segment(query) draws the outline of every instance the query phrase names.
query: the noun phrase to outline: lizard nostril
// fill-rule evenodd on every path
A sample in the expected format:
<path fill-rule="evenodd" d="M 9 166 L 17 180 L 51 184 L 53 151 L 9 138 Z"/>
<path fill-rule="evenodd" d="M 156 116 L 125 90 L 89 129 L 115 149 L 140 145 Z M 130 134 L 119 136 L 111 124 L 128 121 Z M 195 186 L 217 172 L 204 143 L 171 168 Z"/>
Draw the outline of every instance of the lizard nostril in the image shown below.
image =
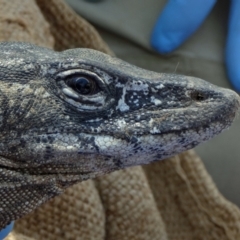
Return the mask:
<path fill-rule="evenodd" d="M 193 91 L 192 93 L 191 91 L 190 98 L 191 96 L 192 100 L 197 101 L 202 101 L 206 99 L 206 96 L 202 93 L 197 91 Z"/>

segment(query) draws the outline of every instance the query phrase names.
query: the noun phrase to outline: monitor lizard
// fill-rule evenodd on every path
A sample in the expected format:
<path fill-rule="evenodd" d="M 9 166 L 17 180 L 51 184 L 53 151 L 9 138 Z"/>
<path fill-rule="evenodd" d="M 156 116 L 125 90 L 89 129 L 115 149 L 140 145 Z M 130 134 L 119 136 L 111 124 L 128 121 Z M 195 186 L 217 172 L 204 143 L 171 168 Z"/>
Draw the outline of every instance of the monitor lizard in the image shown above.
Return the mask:
<path fill-rule="evenodd" d="M 153 72 L 142 69 L 115 58 L 94 50 L 86 49 L 74 49 L 58 52 L 26 43 L 12 42 L 0 43 L 0 121 L 1 125 L 0 164 L 0 230 L 12 221 L 28 213 L 49 199 L 63 192 L 65 188 L 75 183 L 102 175 L 116 170 L 160 160 L 194 147 L 198 144 L 211 138 L 230 126 L 240 106 L 239 96 L 233 91 L 215 86 L 198 78 Z"/>

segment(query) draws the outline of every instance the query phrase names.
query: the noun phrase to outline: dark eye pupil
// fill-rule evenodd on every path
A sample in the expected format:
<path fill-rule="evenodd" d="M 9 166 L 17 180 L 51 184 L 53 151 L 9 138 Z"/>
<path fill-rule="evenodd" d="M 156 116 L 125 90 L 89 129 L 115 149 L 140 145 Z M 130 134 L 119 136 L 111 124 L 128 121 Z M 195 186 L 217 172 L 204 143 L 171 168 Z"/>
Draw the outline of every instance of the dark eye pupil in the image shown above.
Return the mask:
<path fill-rule="evenodd" d="M 73 78 L 70 83 L 71 87 L 79 93 L 84 95 L 89 94 L 91 93 L 92 89 L 93 85 L 92 87 L 92 82 L 90 81 L 86 78 L 82 77 L 77 77 L 79 78 Z"/>

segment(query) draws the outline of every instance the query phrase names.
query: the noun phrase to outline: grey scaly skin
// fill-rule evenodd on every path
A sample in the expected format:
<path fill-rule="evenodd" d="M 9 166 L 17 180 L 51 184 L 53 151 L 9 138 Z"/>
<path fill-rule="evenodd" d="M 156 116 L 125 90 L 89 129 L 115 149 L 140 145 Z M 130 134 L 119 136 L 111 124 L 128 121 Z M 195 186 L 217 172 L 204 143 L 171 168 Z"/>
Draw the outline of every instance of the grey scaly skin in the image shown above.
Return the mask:
<path fill-rule="evenodd" d="M 0 48 L 0 164 L 0 230 L 11 221 L 28 213 L 47 200 L 63 192 L 66 187 L 78 182 L 120 169 L 135 165 L 145 164 L 165 158 L 194 147 L 198 144 L 211 138 L 226 128 L 230 126 L 240 105 L 239 98 L 237 94 L 230 90 L 222 89 L 202 80 L 191 77 L 157 73 L 144 70 L 96 51 L 87 49 L 74 49 L 58 53 L 47 49 L 24 43 L 1 43 Z"/>

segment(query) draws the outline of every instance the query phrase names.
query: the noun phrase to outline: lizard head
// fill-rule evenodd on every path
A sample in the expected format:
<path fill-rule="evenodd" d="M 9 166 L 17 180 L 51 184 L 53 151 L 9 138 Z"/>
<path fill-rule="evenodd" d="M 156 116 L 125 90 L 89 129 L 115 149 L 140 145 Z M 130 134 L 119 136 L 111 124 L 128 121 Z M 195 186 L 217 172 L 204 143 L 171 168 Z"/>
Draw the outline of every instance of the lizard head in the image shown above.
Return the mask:
<path fill-rule="evenodd" d="M 193 147 L 219 133 L 231 124 L 240 105 L 238 95 L 232 91 L 216 87 L 202 80 L 190 77 L 158 73 L 144 70 L 96 51 L 87 49 L 75 49 L 58 53 L 47 49 L 24 43 L 1 43 L 0 48 L 0 168 L 0 205 L 5 207 L 0 208 L 0 230 L 11 221 L 29 212 L 50 198 L 61 193 L 68 186 L 77 182 L 119 169 L 134 165 L 145 164 L 168 157 Z"/>
<path fill-rule="evenodd" d="M 169 74 L 157 73 L 141 69 L 120 60 L 96 51 L 87 49 L 74 49 L 61 52 L 57 52 L 27 44 L 9 43 L 2 46 L 0 65 L 1 135 L 0 153 L 3 158 L 2 163 L 8 166 L 20 168 L 31 173 L 74 174 L 81 180 L 115 170 L 138 164 L 144 164 L 165 158 L 194 147 L 198 144 L 211 138 L 226 128 L 230 126 L 239 107 L 239 96 L 232 91 L 220 88 L 197 78 Z"/>

